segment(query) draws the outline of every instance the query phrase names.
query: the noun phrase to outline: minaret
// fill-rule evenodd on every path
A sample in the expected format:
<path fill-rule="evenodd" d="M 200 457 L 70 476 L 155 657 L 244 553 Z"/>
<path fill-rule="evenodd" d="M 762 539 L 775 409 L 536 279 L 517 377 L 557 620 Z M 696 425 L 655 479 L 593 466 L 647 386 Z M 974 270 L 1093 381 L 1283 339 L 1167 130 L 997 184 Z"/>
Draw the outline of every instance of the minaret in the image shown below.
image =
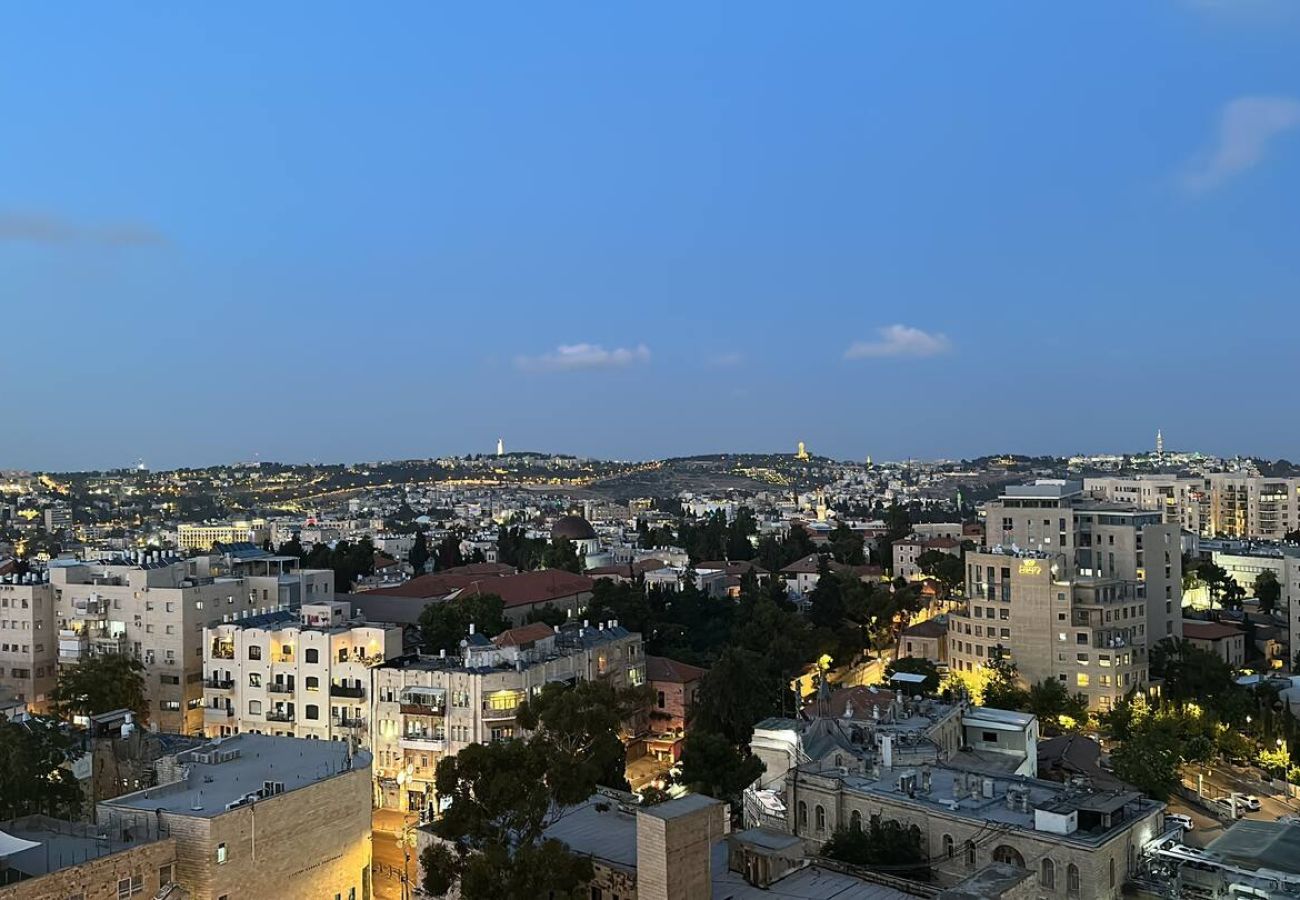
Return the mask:
<path fill-rule="evenodd" d="M 1162 431 L 1158 428 L 1156 437 L 1155 448 L 1156 456 L 1158 461 L 1163 461 L 1164 455 L 1164 445 Z"/>
<path fill-rule="evenodd" d="M 504 443 L 503 438 L 499 437 L 497 442 L 496 449 L 496 454 L 499 458 L 504 455 Z"/>

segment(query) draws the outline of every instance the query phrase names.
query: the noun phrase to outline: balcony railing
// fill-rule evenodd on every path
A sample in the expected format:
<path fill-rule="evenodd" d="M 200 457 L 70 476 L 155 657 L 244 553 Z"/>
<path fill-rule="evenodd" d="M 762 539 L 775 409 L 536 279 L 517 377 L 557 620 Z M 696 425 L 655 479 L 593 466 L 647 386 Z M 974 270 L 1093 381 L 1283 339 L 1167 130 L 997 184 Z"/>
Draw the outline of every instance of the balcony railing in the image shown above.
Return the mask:
<path fill-rule="evenodd" d="M 294 693 L 295 689 L 294 685 L 281 682 L 271 682 L 267 685 L 267 689 L 272 693 L 276 693 L 287 694 Z"/>
<path fill-rule="evenodd" d="M 331 696 L 347 698 L 360 699 L 364 697 L 365 693 L 364 687 L 360 686 L 350 686 L 331 684 L 329 690 Z"/>
<path fill-rule="evenodd" d="M 399 736 L 399 748 L 406 750 L 446 750 L 446 737 L 442 736 L 413 734 L 409 735 L 404 734 Z"/>
<path fill-rule="evenodd" d="M 266 720 L 273 722 L 281 722 L 286 723 L 293 722 L 295 718 L 294 712 L 285 710 L 271 710 L 266 713 Z"/>
<path fill-rule="evenodd" d="M 234 651 L 233 647 L 217 647 L 212 649 L 210 657 L 216 659 L 234 659 Z"/>
<path fill-rule="evenodd" d="M 365 728 L 365 717 L 337 716 L 333 718 L 333 722 L 336 727 L 347 728 Z"/>
<path fill-rule="evenodd" d="M 514 705 L 506 708 L 494 708 L 486 707 L 482 710 L 482 714 L 481 718 L 485 721 L 508 719 L 512 719 L 516 716 L 518 709 L 518 705 Z"/>
<path fill-rule="evenodd" d="M 204 712 L 205 718 L 226 719 L 234 716 L 234 711 L 233 707 L 204 707 Z"/>
<path fill-rule="evenodd" d="M 219 690 L 228 690 L 233 688 L 234 684 L 233 679 L 225 678 L 208 678 L 203 681 L 204 688 Z"/>
<path fill-rule="evenodd" d="M 429 716 L 441 717 L 445 716 L 446 712 L 445 707 L 439 706 L 433 706 L 419 703 L 409 702 L 402 702 L 400 705 L 400 712 L 404 715 Z"/>

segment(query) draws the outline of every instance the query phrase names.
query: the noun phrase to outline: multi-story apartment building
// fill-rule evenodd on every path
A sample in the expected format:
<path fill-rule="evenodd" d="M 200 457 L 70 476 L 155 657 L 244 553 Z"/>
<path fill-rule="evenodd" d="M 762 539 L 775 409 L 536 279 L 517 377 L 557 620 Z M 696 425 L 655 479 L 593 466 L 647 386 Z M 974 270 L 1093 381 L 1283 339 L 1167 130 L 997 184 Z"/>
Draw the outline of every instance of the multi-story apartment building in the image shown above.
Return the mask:
<path fill-rule="evenodd" d="M 350 739 L 355 743 L 366 743 L 366 724 L 369 710 L 370 668 L 402 655 L 402 629 L 398 625 L 369 623 L 351 619 L 348 602 L 322 601 L 256 615 L 243 615 L 204 630 L 203 651 L 204 733 L 211 738 L 249 732 L 330 740 Z"/>
<path fill-rule="evenodd" d="M 190 734 L 201 734 L 204 725 L 203 650 L 204 628 L 220 624 L 224 618 L 271 610 L 281 603 L 269 597 L 333 595 L 332 571 L 296 570 L 297 558 L 265 558 L 281 560 L 269 574 L 243 576 L 221 557 L 201 556 L 183 560 L 160 553 L 133 552 L 132 556 L 94 562 L 54 562 L 50 567 L 58 629 L 58 664 L 75 665 L 92 654 L 124 653 L 143 661 L 150 726 L 158 730 Z"/>
<path fill-rule="evenodd" d="M 270 527 L 266 521 L 261 519 L 211 523 L 180 523 L 177 528 L 177 546 L 183 550 L 195 550 L 206 551 L 218 544 L 250 543 L 259 546 L 270 537 Z"/>
<path fill-rule="evenodd" d="M 1089 477 L 1084 479 L 1084 491 L 1099 499 L 1107 500 L 1145 510 L 1159 510 L 1165 523 L 1177 525 L 1194 534 L 1204 534 L 1208 527 L 1209 491 L 1204 478 L 1187 476 L 1141 474 L 1130 477 L 1117 476 Z"/>
<path fill-rule="evenodd" d="M 1197 476 L 1147 475 L 1085 478 L 1085 490 L 1099 498 L 1133 505 L 1143 509 L 1161 510 L 1167 522 L 1202 536 L 1280 540 L 1289 532 L 1300 529 L 1300 478 L 1275 478 L 1240 472 L 1223 472 Z"/>
<path fill-rule="evenodd" d="M 413 811 L 425 809 L 433 801 L 435 769 L 440 758 L 453 755 L 469 744 L 517 736 L 516 716 L 522 700 L 538 694 L 547 683 L 609 679 L 617 688 L 645 684 L 645 664 L 641 636 L 611 622 L 565 626 L 554 630 L 542 624 L 522 626 L 503 633 L 491 640 L 472 632 L 467 636 L 461 657 L 409 656 L 387 662 L 372 670 L 373 687 L 370 737 L 375 759 L 378 805 Z"/>
<path fill-rule="evenodd" d="M 44 572 L 24 575 L 6 575 L 0 578 L 0 695 L 21 702 L 32 712 L 46 712 L 57 678 L 57 630 L 55 626 L 54 591 Z"/>
<path fill-rule="evenodd" d="M 1163 523 L 1161 513 L 1086 497 L 1079 482 L 1041 480 L 1032 484 L 1011 487 L 985 510 L 989 545 L 967 553 L 966 609 L 949 616 L 949 657 L 957 671 L 972 671 L 1002 657 L 1012 660 L 1027 683 L 1050 678 L 1087 697 L 1091 708 L 1106 709 L 1132 689 L 1147 684 L 1148 646 L 1160 640 L 1182 636 L 1180 526 Z"/>

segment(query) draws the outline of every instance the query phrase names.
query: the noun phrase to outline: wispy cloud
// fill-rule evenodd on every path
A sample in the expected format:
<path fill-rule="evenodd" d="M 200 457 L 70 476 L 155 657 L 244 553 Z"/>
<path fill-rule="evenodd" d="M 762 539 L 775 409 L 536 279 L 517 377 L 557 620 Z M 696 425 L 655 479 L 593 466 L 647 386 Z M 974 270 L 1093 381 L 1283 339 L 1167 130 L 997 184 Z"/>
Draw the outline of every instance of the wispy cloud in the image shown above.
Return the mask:
<path fill-rule="evenodd" d="M 741 365 L 744 361 L 744 355 L 739 352 L 734 351 L 720 353 L 713 356 L 708 359 L 708 366 L 719 368 L 729 368 Z"/>
<path fill-rule="evenodd" d="M 147 225 L 125 222 L 94 224 L 83 224 L 44 214 L 0 211 L 0 242 L 16 242 L 42 244 L 89 244 L 118 247 L 160 245 L 166 243 L 166 237 Z"/>
<path fill-rule="evenodd" d="M 580 370 L 621 368 L 648 362 L 651 356 L 649 348 L 644 343 L 632 348 L 616 348 L 608 350 L 597 344 L 579 343 L 568 345 L 560 345 L 555 351 L 535 356 L 518 356 L 515 360 L 516 366 L 522 370 L 533 372 L 558 372 Z"/>
<path fill-rule="evenodd" d="M 877 329 L 878 339 L 873 341 L 854 341 L 843 354 L 845 359 L 896 357 L 930 357 L 948 352 L 951 348 L 951 343 L 945 334 L 927 332 L 917 328 L 900 324 L 896 324 Z"/>
<path fill-rule="evenodd" d="M 1199 191 L 1208 190 L 1253 167 L 1263 160 L 1270 144 L 1280 135 L 1300 125 L 1300 101 L 1286 97 L 1241 97 L 1228 102 L 1221 111 L 1215 145 L 1193 162 L 1183 177 L 1183 184 L 1188 190 Z"/>

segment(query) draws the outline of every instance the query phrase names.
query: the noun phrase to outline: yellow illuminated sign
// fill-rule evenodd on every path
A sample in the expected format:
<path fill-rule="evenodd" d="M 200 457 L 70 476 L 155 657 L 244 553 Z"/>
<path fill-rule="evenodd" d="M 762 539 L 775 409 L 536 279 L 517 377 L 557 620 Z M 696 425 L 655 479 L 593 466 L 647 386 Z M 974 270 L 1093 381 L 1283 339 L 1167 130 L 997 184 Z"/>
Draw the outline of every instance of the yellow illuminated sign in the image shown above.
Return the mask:
<path fill-rule="evenodd" d="M 1030 559 L 1021 561 L 1019 568 L 1019 574 L 1024 575 L 1038 575 L 1042 573 L 1042 568 L 1038 561 Z"/>

